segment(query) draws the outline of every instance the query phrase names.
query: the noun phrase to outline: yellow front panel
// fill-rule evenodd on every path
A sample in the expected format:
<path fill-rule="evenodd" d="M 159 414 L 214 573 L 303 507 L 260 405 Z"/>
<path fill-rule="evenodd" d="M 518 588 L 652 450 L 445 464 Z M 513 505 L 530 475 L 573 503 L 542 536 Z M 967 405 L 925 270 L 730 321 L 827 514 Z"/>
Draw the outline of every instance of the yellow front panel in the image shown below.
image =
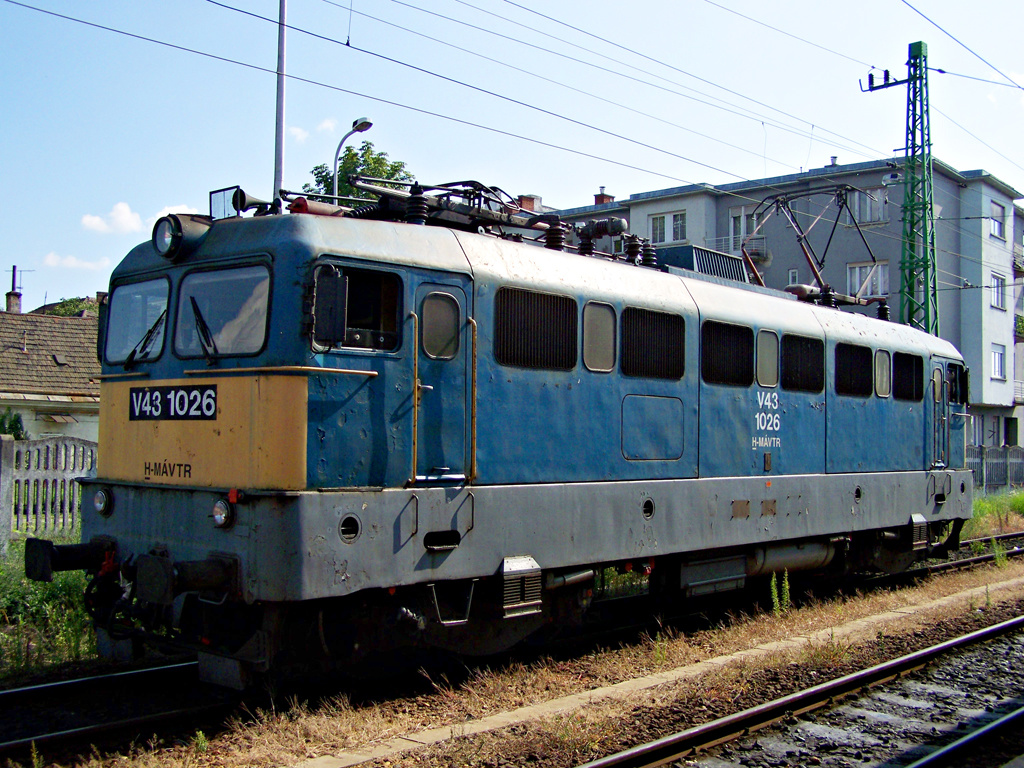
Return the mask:
<path fill-rule="evenodd" d="M 173 485 L 295 490 L 306 487 L 307 377 L 300 375 L 260 375 L 228 377 L 215 376 L 155 381 L 128 380 L 102 383 L 97 476 L 108 479 Z M 194 387 L 216 384 L 216 417 L 210 420 L 128 419 L 133 388 L 137 396 L 148 387 Z"/>

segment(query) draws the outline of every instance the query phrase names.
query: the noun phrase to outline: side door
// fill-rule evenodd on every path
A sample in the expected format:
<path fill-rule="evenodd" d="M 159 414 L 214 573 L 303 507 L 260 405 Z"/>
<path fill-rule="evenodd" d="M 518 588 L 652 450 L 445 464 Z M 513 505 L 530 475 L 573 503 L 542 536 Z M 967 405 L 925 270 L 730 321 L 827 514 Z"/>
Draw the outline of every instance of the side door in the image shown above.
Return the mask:
<path fill-rule="evenodd" d="M 433 277 L 417 286 L 414 311 L 417 329 L 414 392 L 414 456 L 413 481 L 426 484 L 464 483 L 471 469 L 470 407 L 474 336 L 471 332 L 468 279 Z"/>
<path fill-rule="evenodd" d="M 931 367 L 931 379 L 928 391 L 930 395 L 928 399 L 932 405 L 932 467 L 944 467 L 949 466 L 950 410 L 950 390 L 946 380 L 945 366 L 941 360 L 933 360 Z"/>

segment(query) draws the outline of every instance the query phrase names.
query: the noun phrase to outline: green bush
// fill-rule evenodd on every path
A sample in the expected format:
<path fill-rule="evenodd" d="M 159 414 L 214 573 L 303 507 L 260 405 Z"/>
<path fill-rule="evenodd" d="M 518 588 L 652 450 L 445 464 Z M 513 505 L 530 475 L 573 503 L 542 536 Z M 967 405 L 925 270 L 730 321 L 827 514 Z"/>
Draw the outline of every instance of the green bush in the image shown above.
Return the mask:
<path fill-rule="evenodd" d="M 96 643 L 91 621 L 84 608 L 83 595 L 88 580 L 82 571 L 56 573 L 51 583 L 31 582 L 24 575 L 24 543 L 13 541 L 6 557 L 0 560 L 0 677 L 31 668 L 71 661 L 78 661 L 95 655 Z"/>

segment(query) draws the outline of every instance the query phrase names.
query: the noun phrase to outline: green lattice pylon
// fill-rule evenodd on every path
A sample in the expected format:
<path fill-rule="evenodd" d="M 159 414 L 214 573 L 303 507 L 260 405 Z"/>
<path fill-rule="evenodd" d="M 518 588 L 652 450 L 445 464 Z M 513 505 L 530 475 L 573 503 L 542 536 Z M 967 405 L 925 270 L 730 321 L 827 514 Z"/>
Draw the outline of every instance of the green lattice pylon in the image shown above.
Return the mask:
<path fill-rule="evenodd" d="M 933 205 L 933 181 L 928 93 L 927 45 L 922 41 L 909 45 L 907 89 L 906 143 L 905 148 L 902 252 L 901 256 L 900 321 L 935 335 L 939 334 L 935 239 Z"/>

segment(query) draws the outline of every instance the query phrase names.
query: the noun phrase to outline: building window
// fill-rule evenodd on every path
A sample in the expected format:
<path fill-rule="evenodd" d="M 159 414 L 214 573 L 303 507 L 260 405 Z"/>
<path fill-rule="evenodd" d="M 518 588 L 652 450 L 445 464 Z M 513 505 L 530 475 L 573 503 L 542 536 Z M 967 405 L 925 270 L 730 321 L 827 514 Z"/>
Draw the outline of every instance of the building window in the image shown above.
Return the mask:
<path fill-rule="evenodd" d="M 731 251 L 739 251 L 746 237 L 753 234 L 757 226 L 757 218 L 755 214 L 755 206 L 742 206 L 730 209 L 730 223 Z"/>
<path fill-rule="evenodd" d="M 990 235 L 1001 239 L 1005 239 L 1005 207 L 994 201 L 991 202 Z"/>
<path fill-rule="evenodd" d="M 651 243 L 656 244 L 665 243 L 665 216 L 661 215 L 662 216 L 655 216 L 650 218 Z"/>
<path fill-rule="evenodd" d="M 853 193 L 850 203 L 856 222 L 862 224 L 880 223 L 888 220 L 886 205 L 887 205 L 887 192 L 885 188 L 881 187 L 863 191 L 858 191 Z"/>
<path fill-rule="evenodd" d="M 684 241 L 687 239 L 686 228 L 686 211 L 679 213 L 672 214 L 673 236 L 673 241 Z"/>
<path fill-rule="evenodd" d="M 1006 278 L 1002 275 L 996 273 L 992 273 L 992 277 L 991 288 L 992 292 L 991 299 L 991 306 L 1002 310 L 1006 310 Z"/>
<path fill-rule="evenodd" d="M 848 281 L 847 288 L 848 294 L 864 298 L 875 297 L 886 297 L 889 293 L 889 275 L 888 264 L 885 260 L 874 263 L 861 263 L 849 264 L 847 268 Z"/>
<path fill-rule="evenodd" d="M 684 374 L 685 351 L 684 342 L 685 321 L 682 316 L 674 314 L 632 307 L 626 307 L 622 314 L 621 369 L 624 376 L 672 379 L 681 379 Z"/>
<path fill-rule="evenodd" d="M 578 311 L 575 299 L 565 296 L 541 293 L 503 286 L 497 292 L 495 300 L 495 323 L 494 348 L 497 361 L 503 365 L 534 369 L 571 370 L 577 365 Z"/>
<path fill-rule="evenodd" d="M 991 375 L 993 379 L 1005 380 L 1006 376 L 1005 362 L 1006 348 L 1004 345 L 996 344 L 992 344 L 991 358 L 992 360 L 992 371 Z"/>
<path fill-rule="evenodd" d="M 789 269 L 788 274 L 788 285 L 794 285 L 799 284 L 799 269 Z"/>

